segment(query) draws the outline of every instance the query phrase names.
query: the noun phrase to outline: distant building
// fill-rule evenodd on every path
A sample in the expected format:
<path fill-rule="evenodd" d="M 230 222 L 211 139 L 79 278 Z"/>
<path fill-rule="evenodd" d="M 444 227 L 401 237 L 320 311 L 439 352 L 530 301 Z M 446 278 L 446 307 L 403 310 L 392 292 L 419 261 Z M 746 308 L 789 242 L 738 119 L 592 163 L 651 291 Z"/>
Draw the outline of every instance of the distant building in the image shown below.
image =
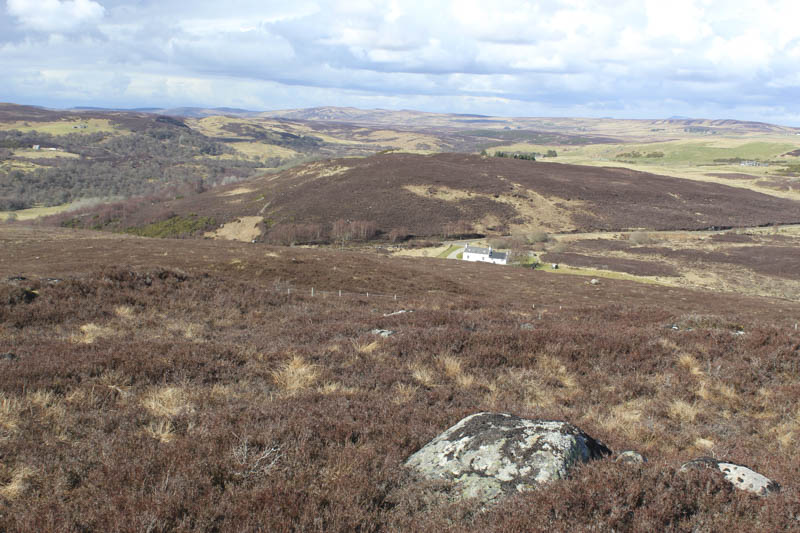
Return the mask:
<path fill-rule="evenodd" d="M 494 251 L 491 247 L 487 248 L 478 247 L 467 244 L 462 255 L 462 259 L 466 261 L 481 262 L 506 265 L 507 263 L 508 254 L 504 252 L 500 252 Z"/>

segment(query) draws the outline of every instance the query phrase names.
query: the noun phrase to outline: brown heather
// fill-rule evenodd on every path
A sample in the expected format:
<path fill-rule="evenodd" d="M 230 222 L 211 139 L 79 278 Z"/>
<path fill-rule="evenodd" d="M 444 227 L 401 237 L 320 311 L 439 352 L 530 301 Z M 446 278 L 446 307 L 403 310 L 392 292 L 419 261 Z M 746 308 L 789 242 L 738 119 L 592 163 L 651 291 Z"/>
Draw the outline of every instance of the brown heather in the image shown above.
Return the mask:
<path fill-rule="evenodd" d="M 581 278 L 432 260 L 406 260 L 313 250 L 271 249 L 257 245 L 109 238 L 65 232 L 46 242 L 6 235 L 0 244 L 15 257 L 14 270 L 2 266 L 0 276 L 23 273 L 29 280 L 0 282 L 0 354 L 13 352 L 17 359 L 0 359 L 0 531 L 279 531 L 564 531 L 800 531 L 800 334 L 792 327 L 800 306 L 789 302 L 603 281 L 603 296 Z M 572 422 L 616 451 L 635 449 L 649 457 L 644 467 L 630 467 L 602 459 L 577 469 L 569 479 L 508 499 L 483 512 L 468 503 L 451 503 L 432 490 L 436 483 L 416 484 L 402 465 L 406 457 L 465 415 L 489 409 Z M 710 472 L 677 473 L 681 461 L 708 454 L 750 466 L 784 485 L 781 492 L 763 499 L 737 491 Z M 367 289 L 401 298 L 314 296 L 300 287 Z M 136 267 L 119 268 L 124 256 L 136 250 Z M 94 270 L 74 266 L 71 254 L 81 254 Z M 386 339 L 369 334 L 376 327 L 397 332 Z M 52 284 L 38 277 L 57 276 L 64 280 Z M 402 308 L 415 312 L 383 317 Z M 297 292 L 275 291 L 289 283 Z"/>

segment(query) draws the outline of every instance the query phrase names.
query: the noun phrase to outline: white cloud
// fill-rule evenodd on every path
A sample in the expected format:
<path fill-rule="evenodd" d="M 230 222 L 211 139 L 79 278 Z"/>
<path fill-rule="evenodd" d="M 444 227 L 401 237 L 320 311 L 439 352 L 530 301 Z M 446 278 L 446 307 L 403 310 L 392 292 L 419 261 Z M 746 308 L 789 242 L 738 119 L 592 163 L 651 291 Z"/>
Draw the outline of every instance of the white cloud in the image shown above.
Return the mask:
<path fill-rule="evenodd" d="M 7 0 L 7 12 L 17 18 L 23 27 L 36 31 L 49 32 L 68 32 L 84 26 L 95 24 L 103 18 L 105 10 L 102 5 L 92 0 Z"/>
<path fill-rule="evenodd" d="M 192 0 L 101 0 L 6 0 L 7 17 L 0 17 L 0 50 L 5 68 L 0 100 L 41 97 L 51 88 L 61 102 L 96 97 L 114 100 L 114 105 L 239 105 L 263 102 L 263 107 L 276 107 L 278 100 L 290 105 L 367 104 L 490 113 L 519 114 L 575 114 L 680 115 L 766 113 L 751 102 L 773 102 L 774 117 L 796 108 L 793 96 L 800 88 L 796 65 L 800 57 L 800 2 L 792 0 L 499 0 L 490 4 L 482 0 L 250 0 Z M 31 93 L 32 65 L 49 75 L 41 90 Z"/>

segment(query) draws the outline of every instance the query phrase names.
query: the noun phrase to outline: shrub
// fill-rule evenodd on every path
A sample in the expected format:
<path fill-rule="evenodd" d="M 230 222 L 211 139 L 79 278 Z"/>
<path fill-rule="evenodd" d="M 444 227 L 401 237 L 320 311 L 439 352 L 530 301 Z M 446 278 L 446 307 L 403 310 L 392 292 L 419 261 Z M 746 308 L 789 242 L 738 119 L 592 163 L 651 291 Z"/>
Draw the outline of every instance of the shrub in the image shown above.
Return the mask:
<path fill-rule="evenodd" d="M 542 230 L 537 230 L 528 235 L 527 238 L 528 243 L 532 244 L 537 243 L 544 243 L 549 241 L 550 237 L 548 233 Z"/>

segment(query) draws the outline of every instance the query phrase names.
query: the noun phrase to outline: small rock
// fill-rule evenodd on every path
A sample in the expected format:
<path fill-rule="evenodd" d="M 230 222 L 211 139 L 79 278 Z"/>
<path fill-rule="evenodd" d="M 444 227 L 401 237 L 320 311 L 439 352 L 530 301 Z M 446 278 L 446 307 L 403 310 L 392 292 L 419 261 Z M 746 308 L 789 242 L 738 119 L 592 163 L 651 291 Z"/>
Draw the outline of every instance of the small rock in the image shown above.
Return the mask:
<path fill-rule="evenodd" d="M 405 464 L 426 478 L 450 481 L 456 486 L 456 498 L 475 498 L 484 503 L 489 503 L 504 495 L 530 490 L 552 481 L 566 477 L 576 463 L 597 459 L 610 454 L 611 450 L 568 422 L 526 419 L 508 414 L 483 412 L 466 417 L 409 457 Z"/>
<path fill-rule="evenodd" d="M 394 316 L 406 313 L 411 313 L 414 311 L 410 310 L 400 310 L 390 313 L 384 313 L 383 316 L 386 317 Z"/>
<path fill-rule="evenodd" d="M 533 324 L 529 323 L 524 323 L 520 325 L 520 329 L 525 330 L 534 330 L 534 328 Z"/>
<path fill-rule="evenodd" d="M 633 464 L 642 464 L 647 462 L 646 458 L 636 451 L 628 450 L 620 453 L 615 460 L 616 463 Z"/>
<path fill-rule="evenodd" d="M 391 330 L 379 329 L 374 329 L 369 332 L 372 334 L 379 335 L 383 337 L 388 337 L 394 334 L 395 332 Z"/>
<path fill-rule="evenodd" d="M 0 354 L 0 360 L 7 360 L 12 361 L 17 359 L 18 357 L 15 353 L 11 352 L 6 352 L 8 353 L 4 353 Z"/>
<path fill-rule="evenodd" d="M 559 265 L 556 263 L 554 263 L 551 265 L 552 269 L 558 269 Z"/>
<path fill-rule="evenodd" d="M 594 278 L 589 282 L 593 285 L 597 285 L 601 283 L 600 282 L 598 279 Z"/>
<path fill-rule="evenodd" d="M 691 468 L 716 468 L 723 474 L 726 480 L 732 484 L 735 488 L 764 496 L 772 492 L 776 492 L 780 490 L 780 485 L 766 477 L 754 471 L 747 467 L 733 463 L 719 461 L 710 457 L 700 457 L 687 462 L 682 465 L 680 471 L 683 472 Z"/>

